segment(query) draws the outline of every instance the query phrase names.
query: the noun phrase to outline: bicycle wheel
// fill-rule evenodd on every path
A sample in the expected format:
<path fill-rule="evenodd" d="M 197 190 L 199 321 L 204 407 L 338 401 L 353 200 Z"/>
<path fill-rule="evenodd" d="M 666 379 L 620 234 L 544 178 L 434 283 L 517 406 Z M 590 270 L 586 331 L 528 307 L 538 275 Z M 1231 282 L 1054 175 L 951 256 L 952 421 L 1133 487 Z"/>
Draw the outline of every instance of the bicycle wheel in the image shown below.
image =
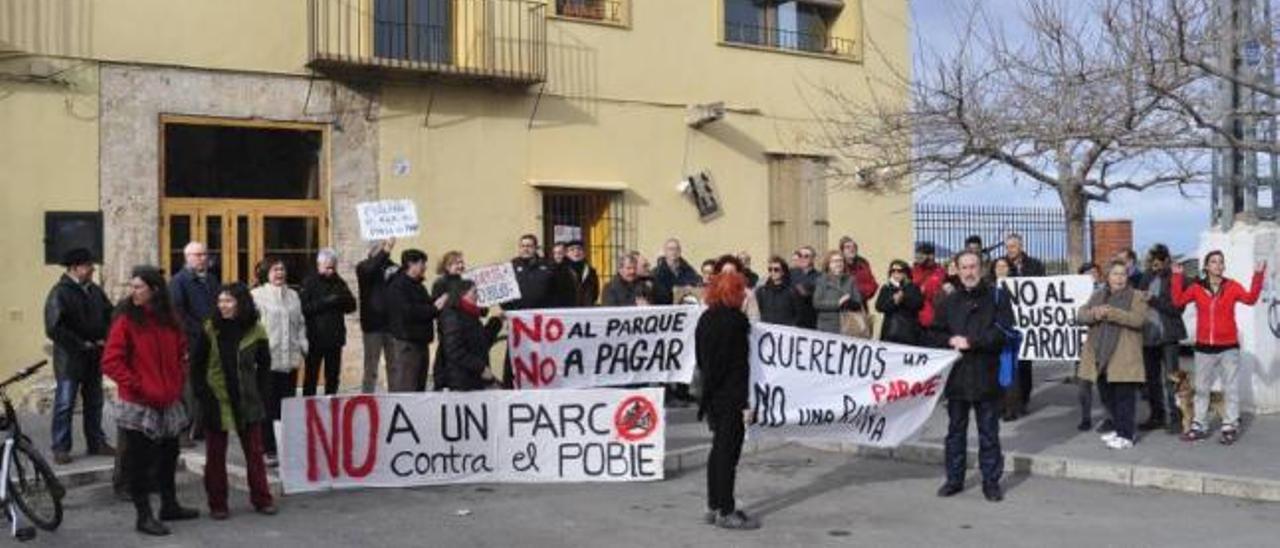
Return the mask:
<path fill-rule="evenodd" d="M 65 490 L 58 480 L 49 466 L 35 449 L 25 442 L 19 442 L 14 445 L 8 480 L 10 496 L 25 516 L 37 526 L 47 531 L 53 531 L 60 525 L 63 515 L 62 499 L 65 494 Z"/>

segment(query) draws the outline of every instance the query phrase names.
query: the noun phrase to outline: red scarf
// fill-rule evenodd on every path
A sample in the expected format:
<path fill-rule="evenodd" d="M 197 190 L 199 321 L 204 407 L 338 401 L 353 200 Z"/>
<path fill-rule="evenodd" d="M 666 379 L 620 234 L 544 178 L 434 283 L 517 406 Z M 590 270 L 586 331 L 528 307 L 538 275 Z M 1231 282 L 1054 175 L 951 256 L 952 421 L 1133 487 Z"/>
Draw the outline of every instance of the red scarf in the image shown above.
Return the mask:
<path fill-rule="evenodd" d="M 458 309 L 464 313 L 473 317 L 478 318 L 482 316 L 483 311 L 477 304 L 465 299 L 459 299 L 458 304 Z"/>

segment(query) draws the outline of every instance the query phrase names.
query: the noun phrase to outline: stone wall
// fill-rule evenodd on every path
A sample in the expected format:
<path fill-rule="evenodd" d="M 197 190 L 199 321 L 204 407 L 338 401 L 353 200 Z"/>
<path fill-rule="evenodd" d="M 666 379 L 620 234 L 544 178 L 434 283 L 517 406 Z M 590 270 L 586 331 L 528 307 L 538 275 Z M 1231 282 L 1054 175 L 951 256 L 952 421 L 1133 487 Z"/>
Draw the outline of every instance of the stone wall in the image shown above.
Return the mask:
<path fill-rule="evenodd" d="M 121 287 L 134 264 L 160 264 L 160 169 L 159 132 L 161 115 L 170 114 L 330 124 L 329 190 L 330 243 L 342 256 L 340 271 L 355 290 L 354 265 L 366 251 L 359 234 L 354 204 L 378 197 L 377 143 L 377 92 L 358 91 L 337 82 L 304 77 L 101 63 L 99 175 L 105 228 L 104 286 L 114 291 Z"/>

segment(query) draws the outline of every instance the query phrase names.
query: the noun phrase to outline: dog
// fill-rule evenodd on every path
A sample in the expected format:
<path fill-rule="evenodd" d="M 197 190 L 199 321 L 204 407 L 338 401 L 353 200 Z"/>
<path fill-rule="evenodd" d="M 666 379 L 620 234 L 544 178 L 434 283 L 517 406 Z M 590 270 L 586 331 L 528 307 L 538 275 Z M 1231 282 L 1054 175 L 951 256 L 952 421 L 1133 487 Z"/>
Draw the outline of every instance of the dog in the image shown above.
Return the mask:
<path fill-rule="evenodd" d="M 1193 377 L 1185 371 L 1179 370 L 1171 373 L 1168 378 L 1174 385 L 1176 400 L 1181 416 L 1181 428 L 1184 433 L 1191 429 L 1191 425 L 1194 420 L 1194 396 L 1196 390 Z M 1209 411 L 1211 416 L 1199 422 L 1207 428 L 1211 418 L 1215 414 L 1220 421 L 1225 414 L 1223 394 L 1219 391 L 1212 391 L 1210 395 L 1210 402 Z"/>

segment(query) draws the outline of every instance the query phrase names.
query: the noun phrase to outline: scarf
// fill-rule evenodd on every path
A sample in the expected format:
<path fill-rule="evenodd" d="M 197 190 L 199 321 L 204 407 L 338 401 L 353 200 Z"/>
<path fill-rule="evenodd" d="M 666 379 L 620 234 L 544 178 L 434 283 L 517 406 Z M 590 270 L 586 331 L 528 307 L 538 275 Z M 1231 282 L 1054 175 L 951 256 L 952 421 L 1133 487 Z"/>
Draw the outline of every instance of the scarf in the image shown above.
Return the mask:
<path fill-rule="evenodd" d="M 1088 335 L 1091 339 L 1096 339 L 1095 354 L 1099 375 L 1105 371 L 1118 346 L 1119 341 L 1123 328 L 1118 324 L 1108 321 L 1097 323 Z M 1113 293 L 1108 286 L 1095 293 L 1088 303 L 1089 308 L 1104 304 L 1116 309 L 1130 310 L 1133 300 L 1133 291 L 1129 288 Z"/>
<path fill-rule="evenodd" d="M 475 318 L 480 318 L 483 312 L 478 305 L 465 299 L 458 299 L 458 309 L 465 314 L 466 314 Z"/>

